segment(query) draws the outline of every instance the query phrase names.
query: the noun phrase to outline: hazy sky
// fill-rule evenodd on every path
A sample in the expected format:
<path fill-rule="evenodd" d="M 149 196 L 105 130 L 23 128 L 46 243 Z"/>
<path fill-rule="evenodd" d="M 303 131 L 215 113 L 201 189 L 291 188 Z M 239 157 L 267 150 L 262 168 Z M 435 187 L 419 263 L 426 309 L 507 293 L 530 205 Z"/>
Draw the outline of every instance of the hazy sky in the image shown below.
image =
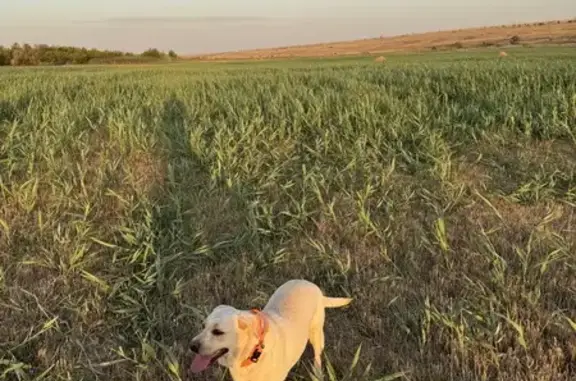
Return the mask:
<path fill-rule="evenodd" d="M 0 0 L 0 44 L 8 45 L 15 42 L 58 44 L 138 51 L 154 46 L 163 50 L 173 49 L 180 53 L 200 53 L 351 39 L 472 26 L 533 21 L 548 19 L 571 18 L 576 16 L 576 0 L 282 0 L 82 0 Z"/>

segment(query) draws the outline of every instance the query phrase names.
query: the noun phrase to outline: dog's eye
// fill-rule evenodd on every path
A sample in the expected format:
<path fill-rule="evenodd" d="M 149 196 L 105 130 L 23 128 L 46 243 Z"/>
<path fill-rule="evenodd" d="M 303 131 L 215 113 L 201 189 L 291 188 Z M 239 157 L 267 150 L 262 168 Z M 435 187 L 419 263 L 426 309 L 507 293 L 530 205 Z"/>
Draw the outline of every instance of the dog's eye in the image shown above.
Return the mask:
<path fill-rule="evenodd" d="M 220 336 L 224 334 L 225 333 L 220 330 L 216 329 L 215 329 L 213 330 L 212 331 L 212 335 L 216 336 Z"/>

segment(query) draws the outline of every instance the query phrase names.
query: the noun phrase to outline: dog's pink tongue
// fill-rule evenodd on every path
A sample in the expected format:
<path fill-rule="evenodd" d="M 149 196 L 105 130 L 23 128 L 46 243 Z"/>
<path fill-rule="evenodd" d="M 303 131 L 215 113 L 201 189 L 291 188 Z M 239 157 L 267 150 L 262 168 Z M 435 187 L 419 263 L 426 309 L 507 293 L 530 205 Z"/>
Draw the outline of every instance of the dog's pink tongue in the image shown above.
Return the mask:
<path fill-rule="evenodd" d="M 208 368 L 211 362 L 211 357 L 209 356 L 205 356 L 197 354 L 194 358 L 190 367 L 190 370 L 194 373 L 198 373 L 203 371 Z"/>

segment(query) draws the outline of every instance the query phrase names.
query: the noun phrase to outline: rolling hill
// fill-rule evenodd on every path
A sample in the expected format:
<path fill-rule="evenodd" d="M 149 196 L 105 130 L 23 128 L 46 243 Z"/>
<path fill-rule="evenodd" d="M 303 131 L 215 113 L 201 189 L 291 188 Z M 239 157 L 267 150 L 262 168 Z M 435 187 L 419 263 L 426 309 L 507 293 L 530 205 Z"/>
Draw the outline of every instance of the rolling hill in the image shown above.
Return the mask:
<path fill-rule="evenodd" d="M 409 51 L 444 50 L 452 49 L 515 45 L 576 44 L 576 19 L 531 23 L 450 30 L 388 37 L 384 36 L 375 38 L 351 41 L 313 44 L 264 49 L 250 50 L 193 56 L 188 58 L 198 60 L 249 60 L 312 57 L 331 57 L 378 54 Z"/>

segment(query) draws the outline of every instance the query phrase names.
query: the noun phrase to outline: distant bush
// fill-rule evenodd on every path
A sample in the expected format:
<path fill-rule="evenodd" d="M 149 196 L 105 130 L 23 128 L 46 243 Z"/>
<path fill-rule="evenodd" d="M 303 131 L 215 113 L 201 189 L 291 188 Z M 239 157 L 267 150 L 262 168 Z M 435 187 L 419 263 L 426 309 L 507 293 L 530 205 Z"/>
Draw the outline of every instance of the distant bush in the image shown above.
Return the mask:
<path fill-rule="evenodd" d="M 144 57 L 156 58 L 157 59 L 163 58 L 164 54 L 157 49 L 153 48 L 151 48 L 142 53 L 141 56 Z"/>
<path fill-rule="evenodd" d="M 10 49 L 5 48 L 2 46 L 0 46 L 0 66 L 6 66 L 10 65 L 11 57 L 11 53 Z"/>
<path fill-rule="evenodd" d="M 520 42 L 520 37 L 517 35 L 515 35 L 510 38 L 510 44 L 515 45 L 519 44 Z"/>

